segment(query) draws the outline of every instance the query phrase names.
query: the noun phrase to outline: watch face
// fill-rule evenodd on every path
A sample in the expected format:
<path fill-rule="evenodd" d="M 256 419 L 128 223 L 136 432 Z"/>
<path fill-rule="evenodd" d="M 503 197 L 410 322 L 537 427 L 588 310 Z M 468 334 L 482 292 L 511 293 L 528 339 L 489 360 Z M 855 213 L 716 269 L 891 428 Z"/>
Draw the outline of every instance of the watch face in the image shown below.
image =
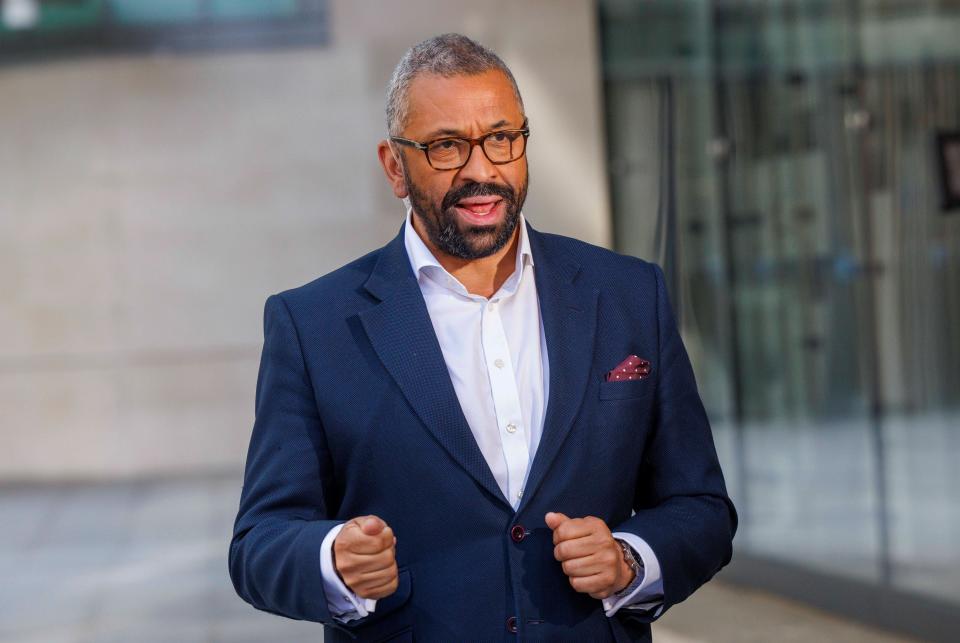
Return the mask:
<path fill-rule="evenodd" d="M 627 543 L 618 539 L 617 541 L 622 550 L 625 561 L 634 572 L 634 577 L 630 584 L 621 591 L 615 594 L 619 597 L 623 597 L 628 595 L 634 591 L 642 582 L 644 577 L 644 568 L 634 551 Z"/>
<path fill-rule="evenodd" d="M 642 570 L 642 565 L 639 561 L 633 549 L 625 541 L 618 541 L 622 549 L 625 560 L 632 569 L 636 572 L 638 568 Z"/>

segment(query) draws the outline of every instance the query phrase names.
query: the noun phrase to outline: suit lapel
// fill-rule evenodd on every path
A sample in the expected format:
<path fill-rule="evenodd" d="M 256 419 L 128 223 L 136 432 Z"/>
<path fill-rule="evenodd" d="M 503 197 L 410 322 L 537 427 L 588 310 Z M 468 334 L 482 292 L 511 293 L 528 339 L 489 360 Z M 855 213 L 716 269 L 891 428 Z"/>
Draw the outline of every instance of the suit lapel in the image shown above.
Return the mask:
<path fill-rule="evenodd" d="M 537 490 L 571 429 L 589 383 L 597 320 L 598 290 L 576 280 L 581 268 L 577 261 L 552 244 L 547 248 L 548 238 L 527 225 L 534 262 L 534 268 L 549 362 L 549 384 L 548 399 L 542 436 L 525 487 L 520 512 Z"/>
<path fill-rule="evenodd" d="M 361 322 L 379 358 L 425 426 L 458 464 L 492 495 L 508 505 L 480 450 L 465 418 L 454 389 L 420 289 L 410 265 L 401 228 L 400 234 L 382 250 L 376 265 L 364 286 L 380 303 L 360 313 Z"/>

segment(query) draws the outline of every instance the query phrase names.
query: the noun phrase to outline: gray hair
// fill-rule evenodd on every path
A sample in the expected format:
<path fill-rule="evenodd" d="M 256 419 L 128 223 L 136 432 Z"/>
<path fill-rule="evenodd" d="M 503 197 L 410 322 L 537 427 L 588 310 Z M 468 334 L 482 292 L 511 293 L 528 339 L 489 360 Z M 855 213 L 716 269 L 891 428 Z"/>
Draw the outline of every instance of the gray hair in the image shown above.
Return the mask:
<path fill-rule="evenodd" d="M 522 113 L 523 104 L 517 84 L 509 68 L 494 52 L 465 36 L 453 32 L 433 37 L 411 47 L 404 55 L 395 68 L 387 89 L 386 118 L 388 131 L 391 136 L 398 136 L 409 115 L 409 89 L 413 80 L 420 74 L 432 74 L 447 78 L 463 75 L 474 75 L 493 70 L 499 70 L 509 79 Z"/>

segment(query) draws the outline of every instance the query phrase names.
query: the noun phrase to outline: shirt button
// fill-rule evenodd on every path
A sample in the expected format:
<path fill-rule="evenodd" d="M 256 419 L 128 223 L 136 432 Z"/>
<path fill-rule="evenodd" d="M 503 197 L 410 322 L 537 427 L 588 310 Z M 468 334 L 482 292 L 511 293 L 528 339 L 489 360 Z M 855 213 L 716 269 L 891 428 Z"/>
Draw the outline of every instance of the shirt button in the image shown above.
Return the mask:
<path fill-rule="evenodd" d="M 514 423 L 510 423 L 505 426 L 507 432 L 512 434 L 516 432 L 517 431 L 517 427 Z"/>
<path fill-rule="evenodd" d="M 498 358 L 494 360 L 494 363 L 495 367 L 499 368 L 503 368 L 505 364 L 505 363 L 502 359 Z"/>
<path fill-rule="evenodd" d="M 516 525 L 511 528 L 510 534 L 511 538 L 514 542 L 520 543 L 525 537 L 526 535 L 526 529 L 521 525 Z"/>

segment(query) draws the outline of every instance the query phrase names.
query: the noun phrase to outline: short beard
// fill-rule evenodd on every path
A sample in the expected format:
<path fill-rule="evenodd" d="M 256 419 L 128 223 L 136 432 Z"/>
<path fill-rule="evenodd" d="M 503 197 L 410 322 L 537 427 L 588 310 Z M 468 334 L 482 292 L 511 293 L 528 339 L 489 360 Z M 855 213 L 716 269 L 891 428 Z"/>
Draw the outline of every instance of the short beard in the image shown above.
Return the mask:
<path fill-rule="evenodd" d="M 404 166 L 404 179 L 412 210 L 426 229 L 427 235 L 432 244 L 447 255 L 468 260 L 482 258 L 495 254 L 510 241 L 519 222 L 519 217 L 526 195 L 529 181 L 527 177 L 517 193 L 507 186 L 493 183 L 468 183 L 448 191 L 439 207 L 428 198 L 409 178 L 409 174 Z M 505 215 L 503 221 L 496 225 L 459 227 L 454 206 L 463 199 L 478 196 L 500 196 L 505 203 Z"/>

